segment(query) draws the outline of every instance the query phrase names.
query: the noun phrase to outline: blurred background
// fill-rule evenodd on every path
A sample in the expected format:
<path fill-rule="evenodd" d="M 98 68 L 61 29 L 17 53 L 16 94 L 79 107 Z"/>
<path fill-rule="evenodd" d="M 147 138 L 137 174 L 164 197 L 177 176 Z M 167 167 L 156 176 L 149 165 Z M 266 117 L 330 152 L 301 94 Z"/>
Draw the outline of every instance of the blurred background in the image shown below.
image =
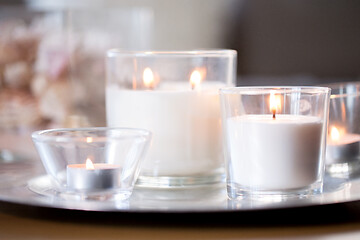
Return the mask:
<path fill-rule="evenodd" d="M 310 1 L 288 0 L 184 0 L 180 1 L 156 0 L 61 0 L 26 0 L 0 0 L 0 130 L 2 135 L 9 133 L 27 133 L 35 129 L 53 127 L 105 126 L 104 65 L 105 51 L 110 48 L 118 48 L 136 50 L 184 50 L 204 48 L 230 48 L 238 51 L 238 85 L 315 85 L 333 82 L 359 81 L 360 72 L 360 1 L 352 0 L 316 0 Z M 0 147 L 4 146 L 9 141 L 2 141 Z"/>

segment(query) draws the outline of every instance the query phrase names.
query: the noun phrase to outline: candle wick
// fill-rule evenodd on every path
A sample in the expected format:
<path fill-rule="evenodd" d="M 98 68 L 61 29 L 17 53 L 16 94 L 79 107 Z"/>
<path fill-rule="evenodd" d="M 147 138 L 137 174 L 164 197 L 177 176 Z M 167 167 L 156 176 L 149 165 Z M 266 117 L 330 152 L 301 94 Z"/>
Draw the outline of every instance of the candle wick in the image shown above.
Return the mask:
<path fill-rule="evenodd" d="M 195 88 L 195 84 L 193 83 L 191 83 L 191 89 L 194 90 Z"/>
<path fill-rule="evenodd" d="M 148 90 L 154 90 L 154 83 L 152 82 L 147 86 Z"/>
<path fill-rule="evenodd" d="M 273 115 L 273 119 L 276 119 L 276 109 L 273 109 L 272 111 Z"/>

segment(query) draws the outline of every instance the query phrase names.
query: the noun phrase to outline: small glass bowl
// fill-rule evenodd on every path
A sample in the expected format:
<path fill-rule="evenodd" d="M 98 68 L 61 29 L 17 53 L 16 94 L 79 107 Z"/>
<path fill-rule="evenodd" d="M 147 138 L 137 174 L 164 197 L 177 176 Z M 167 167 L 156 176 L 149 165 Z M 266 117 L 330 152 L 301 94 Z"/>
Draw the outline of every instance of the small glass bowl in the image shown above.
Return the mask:
<path fill-rule="evenodd" d="M 127 199 L 131 194 L 140 171 L 141 164 L 149 145 L 151 138 L 151 134 L 148 130 L 125 128 L 90 128 L 56 129 L 39 131 L 32 133 L 32 138 L 47 173 L 52 178 L 54 189 L 58 195 L 65 198 L 96 199 Z"/>

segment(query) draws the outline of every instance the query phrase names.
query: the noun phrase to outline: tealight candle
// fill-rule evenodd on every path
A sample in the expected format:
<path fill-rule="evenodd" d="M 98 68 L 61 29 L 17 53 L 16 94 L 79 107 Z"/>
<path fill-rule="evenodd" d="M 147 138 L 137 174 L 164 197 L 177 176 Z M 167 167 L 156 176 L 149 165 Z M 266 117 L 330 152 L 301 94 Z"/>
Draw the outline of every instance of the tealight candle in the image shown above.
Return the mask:
<path fill-rule="evenodd" d="M 104 163 L 94 163 L 88 158 L 85 164 L 71 164 L 67 166 L 67 187 L 72 190 L 90 191 L 93 190 L 105 190 L 119 187 L 120 183 L 120 171 L 121 169 L 119 165 L 108 164 Z"/>
<path fill-rule="evenodd" d="M 326 154 L 326 169 L 330 174 L 341 177 L 347 177 L 351 174 L 358 171 L 360 167 L 360 139 L 359 124 L 360 110 L 359 106 L 360 100 L 360 87 L 359 82 L 341 82 L 328 85 L 331 89 L 331 93 L 329 109 L 329 123 Z"/>
<path fill-rule="evenodd" d="M 335 126 L 330 127 L 330 133 L 328 138 L 326 158 L 327 164 L 339 164 L 352 162 L 359 161 L 358 157 L 360 154 L 360 134 L 355 134 L 347 133 L 343 131 Z"/>

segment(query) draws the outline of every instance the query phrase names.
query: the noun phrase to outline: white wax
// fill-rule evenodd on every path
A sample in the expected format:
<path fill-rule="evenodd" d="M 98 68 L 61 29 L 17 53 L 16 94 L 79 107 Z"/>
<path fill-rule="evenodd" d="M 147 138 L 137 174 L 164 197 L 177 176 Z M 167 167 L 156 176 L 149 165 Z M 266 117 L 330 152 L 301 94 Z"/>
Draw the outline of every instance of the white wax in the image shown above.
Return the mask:
<path fill-rule="evenodd" d="M 195 174 L 207 173 L 222 166 L 222 146 L 221 141 L 220 110 L 218 94 L 218 89 L 224 84 L 220 83 L 203 83 L 200 88 L 192 90 L 189 83 L 181 82 L 168 82 L 159 86 L 159 90 L 150 91 L 148 90 L 125 90 L 112 86 L 106 88 L 107 123 L 111 127 L 127 127 L 144 128 L 150 130 L 153 134 L 152 144 L 145 160 L 142 166 L 142 173 L 158 176 L 179 176 Z"/>
<path fill-rule="evenodd" d="M 120 186 L 120 166 L 111 164 L 97 164 L 93 164 L 94 169 L 86 169 L 86 164 L 72 164 L 67 166 L 67 185 L 69 189 L 76 190 L 105 190 L 113 188 L 116 188 Z"/>
<path fill-rule="evenodd" d="M 307 116 L 283 115 L 277 114 L 276 119 L 272 119 L 272 115 L 249 115 L 238 117 L 228 119 L 226 132 L 229 145 L 230 158 L 232 170 L 229 172 L 234 182 L 245 187 L 255 188 L 261 190 L 278 190 L 302 188 L 316 182 L 320 171 L 320 163 L 321 153 L 320 149 L 321 143 L 322 122 L 319 118 Z"/>

